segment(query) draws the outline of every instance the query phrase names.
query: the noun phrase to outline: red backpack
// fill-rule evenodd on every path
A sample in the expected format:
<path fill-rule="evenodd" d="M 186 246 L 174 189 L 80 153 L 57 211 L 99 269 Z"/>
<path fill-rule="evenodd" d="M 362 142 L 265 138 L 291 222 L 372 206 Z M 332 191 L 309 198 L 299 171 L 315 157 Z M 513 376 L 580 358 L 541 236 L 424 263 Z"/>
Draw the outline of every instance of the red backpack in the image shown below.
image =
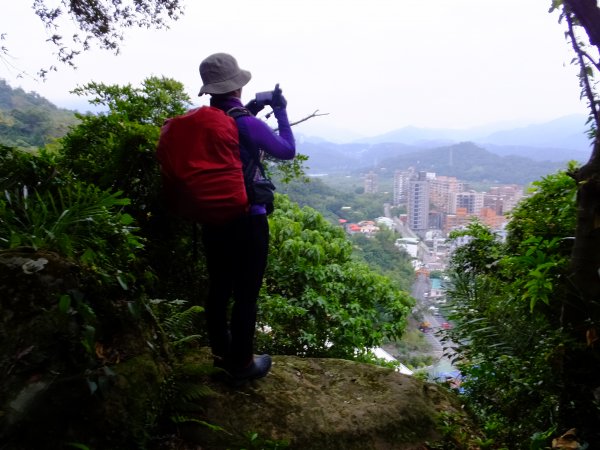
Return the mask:
<path fill-rule="evenodd" d="M 208 224 L 221 224 L 241 216 L 248 211 L 249 205 L 240 155 L 238 130 L 234 119 L 221 110 L 213 107 L 204 106 L 167 120 L 162 128 L 157 149 L 157 157 L 160 164 L 164 190 L 168 207 L 176 214 L 186 219 Z"/>

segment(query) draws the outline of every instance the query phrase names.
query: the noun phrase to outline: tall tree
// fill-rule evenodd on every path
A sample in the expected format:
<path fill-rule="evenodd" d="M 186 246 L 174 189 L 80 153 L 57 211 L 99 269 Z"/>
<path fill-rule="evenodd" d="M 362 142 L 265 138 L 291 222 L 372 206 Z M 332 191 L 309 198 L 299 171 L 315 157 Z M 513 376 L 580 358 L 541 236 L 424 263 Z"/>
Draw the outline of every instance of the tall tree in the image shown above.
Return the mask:
<path fill-rule="evenodd" d="M 582 91 L 582 98 L 586 98 L 590 112 L 590 136 L 593 140 L 593 148 L 589 161 L 570 173 L 577 184 L 577 221 L 574 244 L 571 257 L 570 279 L 572 286 L 571 293 L 564 299 L 562 324 L 573 340 L 565 348 L 564 373 L 565 393 L 562 404 L 562 426 L 579 428 L 586 435 L 589 442 L 600 442 L 600 430 L 597 426 L 600 422 L 600 341 L 598 337 L 600 325 L 600 138 L 598 134 L 600 123 L 600 98 L 596 90 L 596 78 L 600 70 L 600 9 L 595 0 L 554 0 L 550 11 L 559 10 L 561 19 L 567 26 L 567 35 L 576 55 L 576 62 L 580 68 L 579 78 Z"/>

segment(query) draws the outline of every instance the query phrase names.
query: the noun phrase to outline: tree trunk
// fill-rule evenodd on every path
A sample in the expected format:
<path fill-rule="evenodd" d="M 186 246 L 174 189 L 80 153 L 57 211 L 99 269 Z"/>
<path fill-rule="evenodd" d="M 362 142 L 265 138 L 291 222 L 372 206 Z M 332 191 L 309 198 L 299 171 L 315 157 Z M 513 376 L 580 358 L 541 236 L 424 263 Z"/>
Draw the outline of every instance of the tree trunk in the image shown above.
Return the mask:
<path fill-rule="evenodd" d="M 566 343 L 564 367 L 564 389 L 560 415 L 561 429 L 578 428 L 587 442 L 600 442 L 600 414 L 597 406 L 600 399 L 600 341 L 598 341 L 598 332 L 600 319 L 600 168 L 597 161 L 591 161 L 573 174 L 578 184 L 577 201 L 577 225 L 574 246 L 571 259 L 571 284 L 573 289 L 563 305 L 563 327 L 572 340 Z M 600 148 L 600 141 L 596 141 L 596 148 Z"/>
<path fill-rule="evenodd" d="M 581 437 L 593 447 L 600 442 L 600 343 L 598 337 L 600 326 L 600 139 L 597 135 L 590 160 L 583 166 L 571 174 L 577 183 L 577 222 L 575 240 L 571 260 L 571 294 L 565 300 L 563 307 L 563 326 L 571 341 L 565 343 L 564 378 L 564 387 L 559 424 L 563 430 L 573 427 L 579 429 Z M 595 0 L 565 0 L 566 14 L 572 13 L 584 28 L 592 45 L 600 49 L 600 11 Z M 593 118 L 597 121 L 595 98 L 588 98 Z M 588 97 L 593 97 L 592 92 L 588 90 Z"/>
<path fill-rule="evenodd" d="M 577 19 L 588 35 L 591 44 L 597 47 L 600 46 L 600 9 L 598 8 L 596 0 L 565 0 L 565 3 L 569 9 L 574 13 Z"/>

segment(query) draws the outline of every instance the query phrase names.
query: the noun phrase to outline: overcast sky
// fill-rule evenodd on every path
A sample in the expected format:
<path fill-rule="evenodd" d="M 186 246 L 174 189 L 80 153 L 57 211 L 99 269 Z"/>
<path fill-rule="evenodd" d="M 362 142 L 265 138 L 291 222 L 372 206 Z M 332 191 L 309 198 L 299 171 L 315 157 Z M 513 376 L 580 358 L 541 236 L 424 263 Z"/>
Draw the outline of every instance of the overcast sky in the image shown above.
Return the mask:
<path fill-rule="evenodd" d="M 243 101 L 250 100 L 255 92 L 272 89 L 279 82 L 287 99 L 290 120 L 298 120 L 317 110 L 328 115 L 310 120 L 296 127 L 298 132 L 332 138 L 344 135 L 371 136 L 407 126 L 435 128 L 465 128 L 496 123 L 537 123 L 576 113 L 587 114 L 586 106 L 580 99 L 575 67 L 569 64 L 573 55 L 564 37 L 565 26 L 558 23 L 558 13 L 548 14 L 550 0 L 260 0 L 186 1 L 186 14 L 168 30 L 128 30 L 119 57 L 105 51 L 94 50 L 76 59 L 77 70 L 62 66 L 43 83 L 29 76 L 17 79 L 18 69 L 34 75 L 40 67 L 53 63 L 52 47 L 46 45 L 43 25 L 31 9 L 32 0 L 0 0 L 0 33 L 7 33 L 3 45 L 9 48 L 12 58 L 0 64 L 0 76 L 12 86 L 36 92 L 61 107 L 73 108 L 80 100 L 68 91 L 90 81 L 138 86 L 147 76 L 167 76 L 182 82 L 196 105 L 207 104 L 207 96 L 196 97 L 201 84 L 197 67 L 203 58 L 214 52 L 228 52 L 236 57 L 241 67 L 252 72 L 253 78 L 243 91 Z"/>

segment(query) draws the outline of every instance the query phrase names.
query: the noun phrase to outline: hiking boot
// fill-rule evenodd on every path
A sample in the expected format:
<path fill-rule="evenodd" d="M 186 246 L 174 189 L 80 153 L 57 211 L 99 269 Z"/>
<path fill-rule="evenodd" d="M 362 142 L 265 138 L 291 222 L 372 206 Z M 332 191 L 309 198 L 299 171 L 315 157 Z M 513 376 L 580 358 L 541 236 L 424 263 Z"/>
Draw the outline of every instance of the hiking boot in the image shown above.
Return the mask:
<path fill-rule="evenodd" d="M 251 362 L 247 366 L 237 369 L 232 367 L 229 371 L 231 378 L 231 384 L 235 386 L 240 386 L 246 382 L 264 377 L 268 374 L 272 364 L 271 356 L 267 354 L 254 356 Z"/>

